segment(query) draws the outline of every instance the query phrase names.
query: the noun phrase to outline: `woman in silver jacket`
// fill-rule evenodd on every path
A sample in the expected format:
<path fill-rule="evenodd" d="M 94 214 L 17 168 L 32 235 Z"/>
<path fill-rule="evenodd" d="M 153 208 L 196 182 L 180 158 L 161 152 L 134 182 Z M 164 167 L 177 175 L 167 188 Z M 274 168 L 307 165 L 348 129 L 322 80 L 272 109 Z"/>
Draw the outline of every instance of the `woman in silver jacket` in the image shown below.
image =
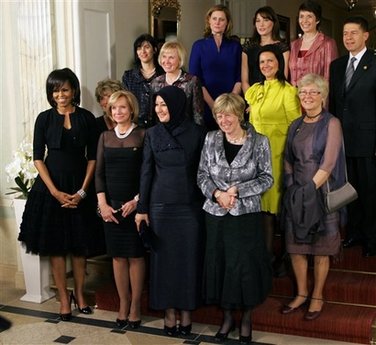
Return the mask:
<path fill-rule="evenodd" d="M 239 309 L 243 311 L 239 338 L 242 343 L 252 343 L 251 310 L 264 301 L 271 287 L 271 268 L 265 244 L 261 221 L 261 195 L 273 184 L 269 142 L 266 137 L 256 132 L 252 126 L 245 128 L 243 118 L 245 106 L 244 100 L 240 96 L 233 94 L 222 94 L 214 101 L 213 114 L 220 129 L 207 134 L 200 161 L 198 173 L 198 184 L 206 198 L 205 205 L 207 235 L 204 272 L 204 295 L 207 304 L 219 304 L 224 311 L 224 322 L 215 336 L 217 341 L 224 341 L 235 327 L 234 310 Z"/>

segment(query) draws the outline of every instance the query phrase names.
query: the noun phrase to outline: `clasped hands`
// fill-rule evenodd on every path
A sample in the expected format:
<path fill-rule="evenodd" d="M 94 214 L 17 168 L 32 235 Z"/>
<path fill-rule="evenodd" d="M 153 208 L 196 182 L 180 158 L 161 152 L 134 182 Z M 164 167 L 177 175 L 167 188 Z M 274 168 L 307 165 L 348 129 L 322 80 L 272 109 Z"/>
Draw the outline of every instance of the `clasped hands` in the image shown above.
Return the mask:
<path fill-rule="evenodd" d="M 61 205 L 61 207 L 66 208 L 77 208 L 77 207 L 79 203 L 82 199 L 80 195 L 76 193 L 72 195 L 64 192 L 58 191 L 52 195 L 58 200 L 58 201 Z"/>
<path fill-rule="evenodd" d="M 215 198 L 220 207 L 227 209 L 231 209 L 234 207 L 237 200 L 238 195 L 238 191 L 236 186 L 232 186 L 226 191 L 220 191 L 219 195 Z"/>
<path fill-rule="evenodd" d="M 102 205 L 99 205 L 100 210 L 102 218 L 105 222 L 113 222 L 117 224 L 119 224 L 119 222 L 115 215 L 116 213 L 121 212 L 122 217 L 126 217 L 130 214 L 135 211 L 137 205 L 137 201 L 133 199 L 121 205 L 121 208 L 116 210 L 106 203 Z"/>

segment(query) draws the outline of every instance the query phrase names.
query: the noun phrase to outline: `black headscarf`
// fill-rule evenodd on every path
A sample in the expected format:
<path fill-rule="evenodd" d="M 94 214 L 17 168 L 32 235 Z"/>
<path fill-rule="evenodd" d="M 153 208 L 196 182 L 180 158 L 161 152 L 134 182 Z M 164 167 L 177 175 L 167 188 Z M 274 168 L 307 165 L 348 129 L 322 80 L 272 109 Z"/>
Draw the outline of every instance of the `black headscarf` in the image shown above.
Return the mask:
<path fill-rule="evenodd" d="M 167 106 L 169 111 L 170 117 L 170 121 L 163 124 L 169 132 L 170 131 L 177 127 L 185 120 L 186 116 L 185 110 L 186 104 L 187 99 L 185 93 L 182 89 L 175 86 L 168 86 L 164 87 L 154 94 L 153 100 L 155 105 L 156 96 L 160 96 L 163 99 Z M 158 118 L 155 111 L 155 107 L 154 106 L 153 111 L 155 117 Z"/>

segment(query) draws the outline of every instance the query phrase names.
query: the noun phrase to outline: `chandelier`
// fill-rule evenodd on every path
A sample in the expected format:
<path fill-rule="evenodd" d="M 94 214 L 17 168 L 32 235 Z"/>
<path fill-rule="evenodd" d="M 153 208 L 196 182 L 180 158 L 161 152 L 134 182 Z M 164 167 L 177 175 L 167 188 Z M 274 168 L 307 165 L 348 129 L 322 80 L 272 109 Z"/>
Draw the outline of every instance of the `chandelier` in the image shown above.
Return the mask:
<path fill-rule="evenodd" d="M 347 6 L 349 11 L 350 11 L 355 7 L 358 2 L 358 0 L 345 0 L 345 2 Z"/>

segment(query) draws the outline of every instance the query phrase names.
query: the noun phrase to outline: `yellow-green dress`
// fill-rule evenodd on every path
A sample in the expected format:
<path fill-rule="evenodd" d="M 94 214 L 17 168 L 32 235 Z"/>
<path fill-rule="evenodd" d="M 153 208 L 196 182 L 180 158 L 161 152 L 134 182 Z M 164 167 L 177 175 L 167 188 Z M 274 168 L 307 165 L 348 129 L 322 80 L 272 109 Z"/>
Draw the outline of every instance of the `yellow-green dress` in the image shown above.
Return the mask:
<path fill-rule="evenodd" d="M 273 186 L 262 195 L 262 211 L 277 214 L 279 213 L 283 184 L 283 155 L 287 136 L 288 128 L 292 121 L 301 115 L 301 109 L 298 97 L 297 88 L 287 82 L 283 85 L 279 80 L 275 79 L 273 80 L 267 80 L 263 83 L 257 83 L 251 86 L 245 93 L 245 98 L 250 106 L 250 121 L 255 128 L 257 132 L 267 136 L 269 139 L 271 147 L 272 165 L 274 182 Z"/>

